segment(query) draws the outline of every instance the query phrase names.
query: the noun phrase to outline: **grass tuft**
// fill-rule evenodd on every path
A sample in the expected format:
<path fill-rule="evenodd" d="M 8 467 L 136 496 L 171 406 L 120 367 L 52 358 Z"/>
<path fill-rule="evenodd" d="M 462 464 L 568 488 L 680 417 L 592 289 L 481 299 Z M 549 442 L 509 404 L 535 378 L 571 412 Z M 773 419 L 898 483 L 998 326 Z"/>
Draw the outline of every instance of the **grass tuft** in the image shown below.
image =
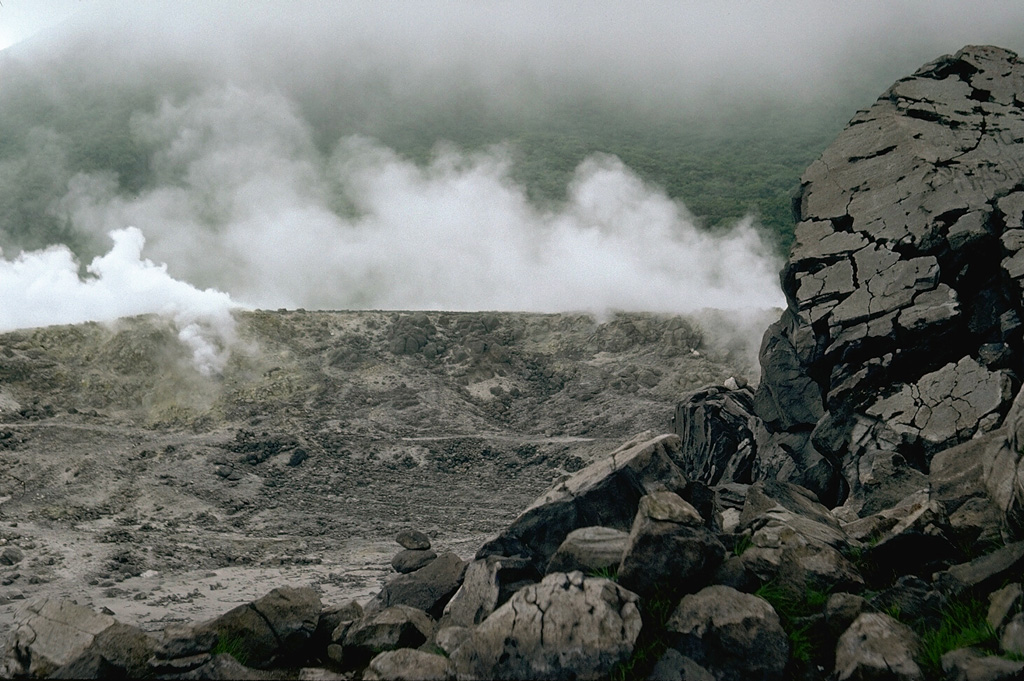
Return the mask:
<path fill-rule="evenodd" d="M 211 655 L 227 654 L 233 657 L 242 665 L 247 665 L 248 659 L 248 652 L 245 643 L 245 638 L 239 635 L 229 636 L 220 635 L 216 644 L 211 651 Z"/>
<path fill-rule="evenodd" d="M 920 622 L 910 625 L 917 630 L 922 642 L 921 662 L 927 675 L 941 675 L 941 658 L 945 653 L 964 647 L 974 647 L 990 654 L 998 654 L 998 641 L 996 633 L 987 621 L 987 604 L 977 599 L 969 599 L 965 601 L 952 603 L 942 609 L 940 625 L 936 628 L 923 626 Z"/>

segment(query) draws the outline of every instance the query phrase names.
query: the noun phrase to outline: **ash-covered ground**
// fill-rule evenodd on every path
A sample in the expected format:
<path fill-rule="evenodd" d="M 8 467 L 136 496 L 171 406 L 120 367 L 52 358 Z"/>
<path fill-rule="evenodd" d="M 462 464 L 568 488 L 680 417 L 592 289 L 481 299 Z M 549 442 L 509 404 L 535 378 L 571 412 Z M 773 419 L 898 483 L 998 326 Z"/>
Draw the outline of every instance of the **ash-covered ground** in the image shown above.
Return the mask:
<path fill-rule="evenodd" d="M 436 551 L 452 550 L 465 558 L 548 487 L 643 430 L 668 431 L 675 402 L 687 391 L 735 376 L 753 379 L 749 328 L 765 328 L 776 310 L 739 322 L 734 314 L 706 314 L 702 320 L 653 314 L 620 314 L 601 321 L 584 314 L 339 312 L 299 311 L 236 313 L 237 335 L 223 372 L 210 378 L 197 371 L 171 323 L 155 316 L 0 334 L 0 637 L 24 599 L 44 594 L 68 597 L 151 631 L 174 621 L 204 620 L 279 586 L 313 584 L 327 604 L 370 597 L 390 574 L 397 530 L 414 527 L 432 534 Z"/>

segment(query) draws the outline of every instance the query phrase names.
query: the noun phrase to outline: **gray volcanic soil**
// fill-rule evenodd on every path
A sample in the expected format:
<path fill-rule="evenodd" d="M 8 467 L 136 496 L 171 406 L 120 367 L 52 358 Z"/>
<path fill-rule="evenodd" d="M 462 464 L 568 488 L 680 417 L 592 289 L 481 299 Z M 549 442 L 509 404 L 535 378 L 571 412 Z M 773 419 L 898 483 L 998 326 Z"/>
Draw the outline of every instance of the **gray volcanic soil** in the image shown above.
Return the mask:
<path fill-rule="evenodd" d="M 152 631 L 172 621 L 207 619 L 283 585 L 314 585 L 328 604 L 370 597 L 390 575 L 394 533 L 410 526 L 432 534 L 437 551 L 452 550 L 465 558 L 549 486 L 643 430 L 667 431 L 675 403 L 685 391 L 736 376 L 755 378 L 748 345 L 715 341 L 710 329 L 733 323 L 727 314 L 706 315 L 703 326 L 682 317 L 625 313 L 601 322 L 585 315 L 490 313 L 307 312 L 297 311 L 236 313 L 238 338 L 222 376 L 200 376 L 169 322 L 154 316 L 0 334 L 0 636 L 4 636 L 22 599 L 45 595 L 69 597 Z M 766 311 L 751 327 L 764 328 L 778 311 Z"/>

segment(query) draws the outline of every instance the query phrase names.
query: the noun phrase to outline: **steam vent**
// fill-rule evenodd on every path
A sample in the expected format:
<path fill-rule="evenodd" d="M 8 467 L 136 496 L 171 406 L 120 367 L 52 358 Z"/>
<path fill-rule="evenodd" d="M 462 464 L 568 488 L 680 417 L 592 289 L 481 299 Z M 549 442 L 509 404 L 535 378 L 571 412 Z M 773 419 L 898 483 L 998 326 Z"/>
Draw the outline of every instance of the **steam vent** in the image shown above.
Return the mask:
<path fill-rule="evenodd" d="M 971 46 L 930 63 L 888 89 L 871 108 L 858 113 L 830 147 L 806 170 L 794 208 L 798 223 L 791 257 L 781 276 L 788 305 L 780 320 L 766 332 L 761 351 L 763 378 L 753 404 L 764 426 L 758 428 L 754 477 L 787 476 L 813 490 L 830 506 L 860 496 L 882 478 L 904 480 L 907 492 L 918 488 L 933 454 L 1000 426 L 1020 385 L 1022 362 L 1021 328 L 1024 263 L 1024 66 L 1013 52 L 994 47 Z"/>

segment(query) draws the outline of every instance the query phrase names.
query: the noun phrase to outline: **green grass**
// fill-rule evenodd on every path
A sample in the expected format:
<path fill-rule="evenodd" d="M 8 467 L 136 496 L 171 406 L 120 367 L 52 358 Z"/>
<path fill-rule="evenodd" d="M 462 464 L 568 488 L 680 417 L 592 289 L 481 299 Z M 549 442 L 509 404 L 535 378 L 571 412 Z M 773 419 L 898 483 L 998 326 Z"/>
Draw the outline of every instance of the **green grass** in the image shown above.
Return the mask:
<path fill-rule="evenodd" d="M 220 635 L 216 644 L 211 651 L 211 655 L 227 654 L 233 657 L 242 665 L 247 665 L 248 659 L 248 652 L 245 643 L 245 638 L 239 635 L 229 636 Z"/>
<path fill-rule="evenodd" d="M 941 620 L 938 627 L 929 626 L 922 622 L 914 622 L 908 623 L 919 635 L 922 645 L 920 662 L 927 676 L 938 678 L 942 675 L 941 658 L 945 653 L 964 647 L 973 647 L 990 654 L 998 654 L 998 639 L 996 633 L 986 620 L 988 604 L 978 599 L 971 598 L 966 600 L 949 604 L 940 611 Z"/>
<path fill-rule="evenodd" d="M 770 603 L 779 616 L 781 624 L 790 641 L 791 649 L 791 659 L 802 665 L 807 665 L 820 658 L 827 657 L 825 648 L 827 644 L 824 629 L 813 617 L 822 613 L 829 597 L 829 591 L 809 588 L 798 594 L 791 589 L 785 588 L 773 582 L 766 582 L 753 594 Z"/>
<path fill-rule="evenodd" d="M 613 667 L 609 675 L 610 681 L 637 681 L 647 678 L 656 663 L 664 654 L 668 647 L 668 639 L 665 629 L 666 624 L 678 604 L 678 600 L 658 595 L 641 602 L 641 613 L 643 620 L 643 626 L 631 656 Z"/>
<path fill-rule="evenodd" d="M 588 577 L 607 579 L 616 583 L 618 579 L 618 565 L 613 565 L 591 570 L 587 573 Z"/>
<path fill-rule="evenodd" d="M 747 550 L 753 546 L 752 534 L 744 534 L 737 539 L 732 552 L 734 556 L 739 557 Z"/>

